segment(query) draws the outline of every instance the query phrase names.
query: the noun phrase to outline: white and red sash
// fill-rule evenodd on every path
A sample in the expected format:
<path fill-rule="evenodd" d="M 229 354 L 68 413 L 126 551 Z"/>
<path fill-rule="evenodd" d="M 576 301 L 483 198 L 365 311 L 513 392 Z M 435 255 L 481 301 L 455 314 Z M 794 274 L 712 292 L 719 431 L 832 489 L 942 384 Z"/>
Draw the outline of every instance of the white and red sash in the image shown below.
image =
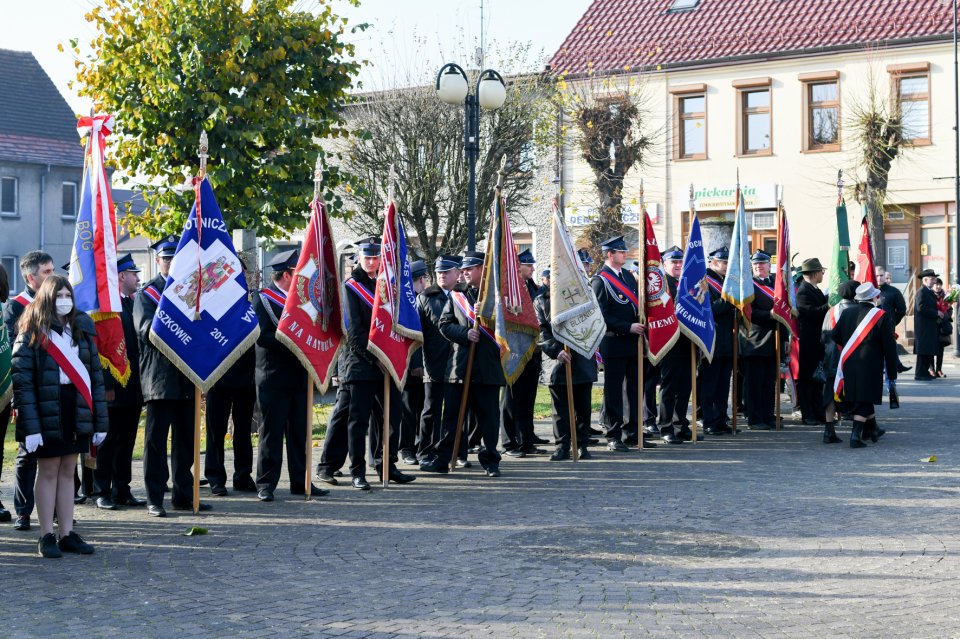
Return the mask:
<path fill-rule="evenodd" d="M 828 324 L 829 329 L 833 329 L 836 325 L 839 318 L 841 309 L 838 304 L 830 308 L 827 314 L 827 317 L 829 321 Z"/>
<path fill-rule="evenodd" d="M 66 331 L 62 334 L 51 330 L 42 343 L 46 351 L 54 360 L 76 388 L 87 404 L 92 413 L 93 411 L 92 389 L 90 376 L 88 371 L 80 359 L 78 353 L 71 347 L 71 338 Z"/>
<path fill-rule="evenodd" d="M 149 285 L 142 290 L 142 292 L 152 299 L 158 306 L 161 299 L 161 294 L 159 290 L 153 285 Z"/>
<path fill-rule="evenodd" d="M 487 328 L 476 321 L 475 312 L 468 299 L 462 292 L 456 291 L 451 291 L 450 296 L 454 303 L 472 324 L 472 326 L 488 337 L 499 351 L 501 347 L 497 341 L 495 335 Z"/>
<path fill-rule="evenodd" d="M 11 300 L 17 302 L 26 308 L 35 299 L 25 291 L 17 295 Z"/>
<path fill-rule="evenodd" d="M 352 291 L 365 303 L 371 308 L 373 308 L 375 300 L 374 295 L 367 289 L 353 278 L 349 278 L 345 283 L 345 286 Z"/>
<path fill-rule="evenodd" d="M 843 366 L 856 349 L 866 340 L 872 330 L 884 316 L 884 311 L 875 307 L 868 312 L 860 322 L 842 350 L 841 353 L 834 386 L 834 395 L 835 401 L 841 401 L 844 388 L 844 379 Z"/>

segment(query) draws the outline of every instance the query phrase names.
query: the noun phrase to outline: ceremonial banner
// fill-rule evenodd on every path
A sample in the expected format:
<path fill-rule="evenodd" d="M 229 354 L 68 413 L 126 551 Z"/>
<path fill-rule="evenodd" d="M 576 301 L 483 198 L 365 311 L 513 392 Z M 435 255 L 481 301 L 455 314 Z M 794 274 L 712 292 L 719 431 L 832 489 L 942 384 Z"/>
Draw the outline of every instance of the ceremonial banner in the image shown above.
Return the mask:
<path fill-rule="evenodd" d="M 381 259 L 376 284 L 375 295 L 367 348 L 383 365 L 401 390 L 406 380 L 409 360 L 412 354 L 423 341 L 422 331 L 408 258 L 406 239 L 402 223 L 396 212 L 394 202 L 389 201 L 384 215 L 385 223 L 381 243 Z"/>
<path fill-rule="evenodd" d="M 102 366 L 125 387 L 130 375 L 130 368 L 120 315 L 122 309 L 117 270 L 117 232 L 115 211 L 109 181 L 104 163 L 105 141 L 114 126 L 114 118 L 109 115 L 79 118 L 77 129 L 81 137 L 89 136 L 85 151 L 84 171 L 68 278 L 74 290 L 74 300 L 77 310 L 89 313 L 96 325 L 96 342 Z"/>
<path fill-rule="evenodd" d="M 728 269 L 722 288 L 722 298 L 735 306 L 747 322 L 751 322 L 752 304 L 755 294 L 747 232 L 747 226 L 743 198 L 738 184 L 736 196 L 736 213 L 729 254 Z"/>
<path fill-rule="evenodd" d="M 204 178 L 195 185 L 196 200 L 184 227 L 151 328 L 150 341 L 169 358 L 179 370 L 204 392 L 210 389 L 215 383 L 244 352 L 254 344 L 260 332 L 256 314 L 249 299 L 245 276 L 208 180 Z"/>
<path fill-rule="evenodd" d="M 294 284 L 286 299 L 276 334 L 278 340 L 289 348 L 305 367 L 321 393 L 326 392 L 343 338 L 344 331 L 335 246 L 324 203 L 317 198 L 311 204 L 312 213 L 306 232 L 304 244 L 296 267 Z"/>
<path fill-rule="evenodd" d="M 695 212 L 692 216 L 691 228 L 684 256 L 682 269 L 677 288 L 677 298 L 675 304 L 676 317 L 681 331 L 704 353 L 708 361 L 712 361 L 715 343 L 716 330 L 707 280 L 706 264 L 699 220 Z"/>
<path fill-rule="evenodd" d="M 643 214 L 645 246 L 641 247 L 641 263 L 643 267 L 643 279 L 638 282 L 638 287 L 645 284 L 644 307 L 644 316 L 646 320 L 646 331 L 647 357 L 652 364 L 657 365 L 678 339 L 680 327 L 675 313 L 674 302 L 670 295 L 665 273 L 662 267 L 661 256 L 651 221 L 644 207 Z"/>
<path fill-rule="evenodd" d="M 774 305 L 771 314 L 773 319 L 784 325 L 794 336 L 798 335 L 799 328 L 797 321 L 798 314 L 796 292 L 792 278 L 789 228 L 784 208 L 781 204 L 778 208 L 777 267 L 775 274 L 775 279 L 773 301 Z"/>
<path fill-rule="evenodd" d="M 868 225 L 866 205 L 864 203 L 863 213 L 864 215 L 861 221 L 861 236 L 855 270 L 854 279 L 862 283 L 870 282 L 875 286 L 879 286 L 876 277 L 872 246 Z"/>
<path fill-rule="evenodd" d="M 850 279 L 847 274 L 848 260 L 848 251 L 841 249 L 841 230 L 838 224 L 835 235 L 832 254 L 831 263 L 827 271 L 828 297 L 828 303 L 833 306 L 840 302 L 839 286 Z M 846 211 L 845 202 L 839 200 L 836 213 L 838 219 L 846 219 Z"/>
<path fill-rule="evenodd" d="M 530 297 L 520 276 L 517 254 L 505 208 L 505 203 L 498 192 L 492 213 L 486 248 L 483 277 L 477 303 L 477 317 L 480 324 L 493 331 L 500 349 L 501 362 L 507 384 L 511 385 L 520 375 L 535 351 L 539 334 L 539 326 Z"/>
<path fill-rule="evenodd" d="M 551 325 L 554 337 L 574 351 L 587 358 L 594 357 L 606 331 L 606 325 L 593 290 L 589 285 L 583 265 L 572 243 L 558 208 L 554 202 L 553 217 L 550 290 L 550 305 Z"/>
<path fill-rule="evenodd" d="M 0 410 L 4 409 L 8 405 L 12 398 L 12 346 L 10 342 L 5 322 L 0 322 Z M 4 304 L 0 303 L 0 315 L 2 315 L 3 305 Z"/>

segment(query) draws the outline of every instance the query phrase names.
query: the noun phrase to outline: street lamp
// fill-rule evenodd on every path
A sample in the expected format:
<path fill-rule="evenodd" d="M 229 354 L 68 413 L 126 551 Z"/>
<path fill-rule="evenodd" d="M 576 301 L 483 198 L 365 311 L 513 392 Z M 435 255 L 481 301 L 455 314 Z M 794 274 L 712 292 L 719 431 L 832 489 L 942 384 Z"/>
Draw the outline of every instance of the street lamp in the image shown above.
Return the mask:
<path fill-rule="evenodd" d="M 468 250 L 475 250 L 476 238 L 476 163 L 480 155 L 479 144 L 480 109 L 496 110 L 504 104 L 506 97 L 506 88 L 502 76 L 496 71 L 489 69 L 483 70 L 479 76 L 474 94 L 470 94 L 468 88 L 468 75 L 458 64 L 446 63 L 438 72 L 435 88 L 439 99 L 446 104 L 457 105 L 463 102 L 465 109 L 464 138 L 464 149 L 469 168 L 467 223 L 468 231 Z"/>

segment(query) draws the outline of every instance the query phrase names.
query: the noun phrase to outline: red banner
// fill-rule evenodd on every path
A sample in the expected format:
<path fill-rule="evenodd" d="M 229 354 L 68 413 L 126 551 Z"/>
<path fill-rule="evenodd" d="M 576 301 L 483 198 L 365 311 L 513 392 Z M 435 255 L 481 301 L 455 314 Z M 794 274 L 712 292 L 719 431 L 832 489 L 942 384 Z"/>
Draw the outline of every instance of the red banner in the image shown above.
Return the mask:
<path fill-rule="evenodd" d="M 642 278 L 638 285 L 645 283 L 644 305 L 646 321 L 646 338 L 648 359 L 653 364 L 659 363 L 678 339 L 680 327 L 675 315 L 674 302 L 670 295 L 665 273 L 662 267 L 661 256 L 651 221 L 644 208 L 643 216 L 645 227 L 644 235 L 645 243 L 640 256 L 643 267 Z"/>
<path fill-rule="evenodd" d="M 288 293 L 277 329 L 276 338 L 290 348 L 304 366 L 321 392 L 325 392 L 329 384 L 338 351 L 343 340 L 342 310 L 335 247 L 324 204 L 316 199 L 311 205 L 312 213 L 295 273 L 294 281 Z"/>
<path fill-rule="evenodd" d="M 793 286 L 791 268 L 790 239 L 789 228 L 784 210 L 781 205 L 778 210 L 778 221 L 777 254 L 773 300 L 772 317 L 788 328 L 793 335 L 797 335 L 799 329 L 797 321 L 798 314 L 795 290 Z"/>
<path fill-rule="evenodd" d="M 870 282 L 875 286 L 879 285 L 876 278 L 872 247 L 869 232 L 867 219 L 864 217 L 861 225 L 862 229 L 859 247 L 859 253 L 856 259 L 856 263 L 854 279 L 862 283 Z"/>

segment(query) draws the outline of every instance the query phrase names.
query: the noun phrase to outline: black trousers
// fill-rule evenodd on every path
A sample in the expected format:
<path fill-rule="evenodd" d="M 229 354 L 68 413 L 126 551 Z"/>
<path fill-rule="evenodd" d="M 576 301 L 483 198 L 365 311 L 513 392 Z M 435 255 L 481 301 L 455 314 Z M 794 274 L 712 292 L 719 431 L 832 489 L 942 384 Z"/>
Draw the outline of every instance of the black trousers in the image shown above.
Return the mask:
<path fill-rule="evenodd" d="M 481 435 L 482 448 L 478 455 L 479 462 L 484 468 L 498 467 L 501 457 L 497 449 L 499 430 L 499 402 L 500 386 L 473 382 L 470 387 L 466 408 L 473 413 L 477 422 L 477 427 Z M 436 447 L 438 461 L 442 465 L 449 465 L 452 458 L 457 420 L 462 399 L 463 385 L 458 383 L 446 384 L 440 441 Z"/>
<path fill-rule="evenodd" d="M 413 455 L 416 455 L 420 447 L 419 439 L 420 435 L 421 415 L 424 409 L 425 401 L 425 385 L 422 377 L 415 377 L 408 374 L 402 393 L 402 410 L 399 429 L 399 451 Z"/>
<path fill-rule="evenodd" d="M 935 356 L 931 355 L 917 355 L 914 372 L 916 377 L 924 378 L 930 374 L 930 370 L 934 368 L 935 360 Z"/>
<path fill-rule="evenodd" d="M 383 404 L 383 380 L 344 383 L 338 391 L 336 405 L 328 425 L 320 462 L 317 467 L 317 473 L 325 472 L 332 473 L 342 468 L 349 453 L 350 461 L 350 472 L 352 477 L 366 477 L 364 446 L 368 429 L 371 433 L 371 453 L 379 446 L 382 452 L 382 420 Z M 399 410 L 391 410 L 391 451 L 392 465 L 396 460 L 397 445 L 399 438 Z M 392 406 L 399 406 L 400 392 L 391 384 L 394 393 L 391 397 Z M 377 454 L 372 454 L 374 465 L 379 463 Z"/>
<path fill-rule="evenodd" d="M 461 439 L 468 441 L 470 448 L 482 446 L 482 436 L 483 432 L 480 428 L 476 417 L 468 406 L 465 416 L 464 426 L 465 436 Z"/>
<path fill-rule="evenodd" d="M 638 412 L 638 360 L 634 357 L 609 358 L 604 361 L 604 376 L 603 399 L 605 414 L 605 437 L 610 441 L 636 441 L 638 434 L 637 416 Z M 626 383 L 626 396 L 628 407 L 624 408 L 624 383 Z"/>
<path fill-rule="evenodd" d="M 528 363 L 513 385 L 504 387 L 501 397 L 500 407 L 501 441 L 504 450 L 521 450 L 528 451 L 534 449 L 534 407 L 542 363 L 537 359 Z"/>
<path fill-rule="evenodd" d="M 823 384 L 812 379 L 812 378 L 796 380 L 796 387 L 797 397 L 801 411 L 802 419 L 810 421 L 825 422 L 825 413 L 822 405 L 823 391 L 824 393 Z"/>
<path fill-rule="evenodd" d="M 553 434 L 558 447 L 569 450 L 571 446 L 571 434 L 569 420 L 569 409 L 566 384 L 548 386 L 553 408 Z M 578 445 L 582 448 L 585 444 L 585 430 L 589 425 L 592 411 L 591 400 L 592 382 L 572 384 L 575 424 L 577 429 Z"/>
<path fill-rule="evenodd" d="M 225 486 L 227 481 L 227 472 L 225 466 L 224 445 L 230 419 L 232 414 L 234 428 L 233 439 L 234 461 L 234 470 L 232 480 L 234 484 L 252 480 L 253 456 L 251 431 L 256 398 L 256 389 L 253 384 L 247 387 L 227 388 L 214 387 L 208 391 L 206 401 L 206 448 L 204 473 L 211 486 Z M 306 398 L 302 410 L 306 410 Z"/>
<path fill-rule="evenodd" d="M 132 457 L 143 404 L 134 405 L 108 406 L 109 428 L 107 437 L 99 448 L 97 456 L 97 466 L 93 473 L 94 491 L 101 496 L 124 500 L 132 497 L 130 486 L 132 475 Z"/>
<path fill-rule="evenodd" d="M 8 403 L 6 407 L 0 411 L 0 442 L 5 441 L 6 435 L 12 412 L 12 404 Z M 0 451 L 0 477 L 2 477 L 3 453 L 1 448 Z"/>
<path fill-rule="evenodd" d="M 689 349 L 681 347 L 679 352 L 670 354 L 660 362 L 661 390 L 661 406 L 659 423 L 663 427 L 686 427 L 690 425 L 686 415 L 689 404 L 692 387 L 691 370 L 692 364 Z"/>
<path fill-rule="evenodd" d="M 307 417 L 306 410 L 307 391 L 305 382 L 301 388 L 293 389 L 287 388 L 279 389 L 257 386 L 257 393 L 262 417 L 259 432 L 259 441 L 256 484 L 258 489 L 275 490 L 280 480 L 283 463 L 284 441 L 287 455 L 287 468 L 291 491 L 300 492 L 305 490 Z"/>
<path fill-rule="evenodd" d="M 657 425 L 658 419 L 657 392 L 661 379 L 661 368 L 659 365 L 653 366 L 645 357 L 644 362 L 644 371 L 643 424 L 653 426 Z"/>
<path fill-rule="evenodd" d="M 774 425 L 774 396 L 776 380 L 777 360 L 773 355 L 766 357 L 743 357 L 741 361 L 743 369 L 743 386 L 746 415 L 748 425 L 755 425 L 759 424 Z"/>
<path fill-rule="evenodd" d="M 327 472 L 331 474 L 341 469 L 346 460 L 349 447 L 346 428 L 349 415 L 350 390 L 343 385 L 338 387 L 335 405 L 329 420 L 319 462 L 316 467 L 316 474 Z M 361 433 L 360 442 L 360 449 L 362 453 L 363 437 Z"/>
<path fill-rule="evenodd" d="M 440 381 L 426 381 L 424 385 L 424 406 L 421 414 L 419 440 L 417 455 L 418 459 L 423 460 L 436 455 L 436 447 L 440 440 L 442 421 L 445 405 L 444 400 L 448 383 Z"/>
<path fill-rule="evenodd" d="M 733 362 L 732 356 L 715 356 L 712 362 L 702 361 L 699 367 L 698 382 L 698 398 L 700 402 L 703 415 L 704 428 L 721 428 L 727 424 L 727 414 Z"/>
<path fill-rule="evenodd" d="M 170 456 L 173 475 L 171 502 L 177 505 L 188 505 L 192 503 L 193 477 L 191 470 L 193 459 L 194 416 L 192 399 L 184 400 L 153 400 L 146 402 L 145 448 L 143 462 L 144 476 L 149 504 L 162 506 L 165 485 L 170 476 L 167 461 L 167 438 L 171 435 L 171 447 Z"/>
<path fill-rule="evenodd" d="M 371 466 L 379 472 L 383 461 L 383 383 L 379 382 L 378 391 L 375 396 L 374 407 L 368 419 L 368 431 L 369 437 Z M 391 413 L 390 446 L 389 451 L 390 461 L 389 468 L 395 468 L 398 458 L 399 439 L 402 410 L 398 410 L 402 403 L 402 392 L 391 382 L 390 389 Z"/>

